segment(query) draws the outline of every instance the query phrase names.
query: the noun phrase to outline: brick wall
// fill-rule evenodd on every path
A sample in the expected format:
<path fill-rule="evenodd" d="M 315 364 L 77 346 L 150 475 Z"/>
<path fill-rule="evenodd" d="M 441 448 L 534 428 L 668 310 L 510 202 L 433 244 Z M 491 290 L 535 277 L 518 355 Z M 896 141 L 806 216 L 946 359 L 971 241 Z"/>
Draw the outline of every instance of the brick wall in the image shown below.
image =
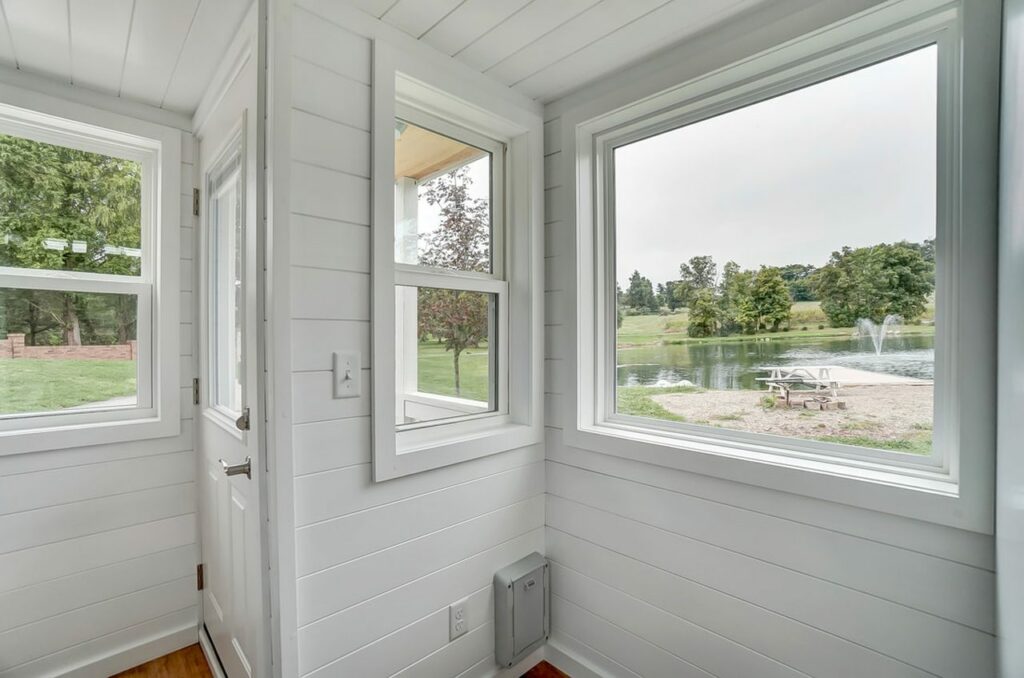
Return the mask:
<path fill-rule="evenodd" d="M 4 339 L 0 340 L 0 359 L 19 359 L 23 358 L 38 359 L 113 360 L 134 360 L 137 356 L 137 340 L 131 340 L 127 343 L 118 345 L 60 346 L 29 346 L 25 344 L 25 334 L 11 333 Z"/>

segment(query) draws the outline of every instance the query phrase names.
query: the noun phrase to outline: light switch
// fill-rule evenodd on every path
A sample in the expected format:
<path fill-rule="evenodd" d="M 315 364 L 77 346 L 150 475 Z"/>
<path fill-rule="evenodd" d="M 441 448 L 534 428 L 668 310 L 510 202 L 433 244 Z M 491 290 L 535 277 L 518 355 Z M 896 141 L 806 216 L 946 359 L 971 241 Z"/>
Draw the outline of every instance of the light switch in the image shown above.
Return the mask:
<path fill-rule="evenodd" d="M 333 395 L 334 399 L 358 397 L 361 392 L 361 371 L 360 356 L 359 352 L 333 352 Z"/>

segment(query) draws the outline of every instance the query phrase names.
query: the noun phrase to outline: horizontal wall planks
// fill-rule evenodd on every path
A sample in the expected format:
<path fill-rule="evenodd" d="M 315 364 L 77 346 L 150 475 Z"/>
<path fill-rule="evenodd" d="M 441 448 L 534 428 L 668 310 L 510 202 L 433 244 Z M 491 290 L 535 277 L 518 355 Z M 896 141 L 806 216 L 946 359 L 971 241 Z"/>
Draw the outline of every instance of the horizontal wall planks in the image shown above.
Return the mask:
<path fill-rule="evenodd" d="M 559 530 L 651 564 L 720 591 L 766 608 L 941 676 L 988 675 L 994 671 L 994 639 L 991 635 L 878 598 L 749 557 L 549 495 L 547 510 L 547 524 Z"/>
<path fill-rule="evenodd" d="M 548 464 L 547 487 L 550 494 L 591 506 L 599 503 L 602 510 L 804 573 L 992 633 L 994 617 L 994 577 L 992 573 L 946 560 L 759 513 L 558 464 Z"/>
<path fill-rule="evenodd" d="M 196 599 L 194 575 L 50 617 L 44 620 L 0 633 L 0 674 L 4 670 L 49 654 L 51 647 L 65 648 L 183 609 L 194 607 Z"/>
<path fill-rule="evenodd" d="M 542 460 L 545 452 L 541 446 L 532 446 L 503 454 L 484 457 L 453 466 L 412 475 L 382 483 L 372 483 L 369 466 L 350 467 L 296 478 L 296 526 L 302 526 L 400 500 L 408 497 L 433 491 Z"/>
<path fill-rule="evenodd" d="M 636 635 L 597 616 L 553 592 L 552 599 L 552 622 L 567 634 L 594 648 L 600 648 L 601 653 L 638 676 L 671 676 L 675 678 L 712 678 L 716 677 Z"/>
<path fill-rule="evenodd" d="M 8 553 L 137 524 L 188 514 L 195 513 L 195 488 L 192 482 L 102 497 L 85 501 L 47 507 L 31 511 L 0 516 L 0 549 Z"/>
<path fill-rule="evenodd" d="M 297 588 L 298 622 L 303 625 L 354 605 L 455 563 L 508 540 L 536 529 L 544 524 L 544 498 L 539 495 L 532 498 L 421 536 L 357 559 L 299 578 Z M 345 586 L 346 582 L 360 582 L 358 587 Z"/>
<path fill-rule="evenodd" d="M 69 503 L 110 495 L 193 481 L 195 461 L 193 451 L 184 451 L 163 455 L 155 455 L 88 465 L 42 471 L 14 476 L 0 477 L 0 515 Z"/>
<path fill-rule="evenodd" d="M 297 571 L 300 577 L 409 541 L 421 535 L 427 535 L 488 513 L 512 506 L 543 493 L 544 477 L 544 463 L 536 462 L 382 505 L 369 510 L 356 511 L 341 517 L 312 524 L 296 531 Z"/>
<path fill-rule="evenodd" d="M 494 572 L 527 553 L 543 550 L 543 529 L 537 529 L 388 592 L 299 629 L 300 671 L 304 674 L 359 648 L 438 609 L 445 607 L 451 602 L 490 585 Z"/>
<path fill-rule="evenodd" d="M 552 591 L 557 590 L 559 597 L 572 601 L 586 600 L 586 610 L 604 619 L 615 617 L 621 625 L 653 645 L 715 676 L 758 676 L 762 678 L 799 678 L 803 673 L 686 620 L 589 578 L 557 562 L 551 568 Z"/>
<path fill-rule="evenodd" d="M 751 603 L 592 543 L 551 528 L 547 534 L 548 558 L 586 576 L 616 588 L 632 596 L 810 675 L 828 675 L 840 678 L 858 678 L 865 675 L 896 678 L 923 678 L 928 674 L 907 664 Z M 559 593 L 582 605 L 588 605 L 590 597 L 585 586 L 573 597 L 563 590 Z M 608 614 L 613 619 L 619 619 L 617 614 Z"/>
<path fill-rule="evenodd" d="M 299 476 L 342 468 L 359 464 L 370 464 L 370 417 L 353 417 L 348 419 L 314 422 L 294 426 L 292 434 L 294 462 L 294 475 Z"/>
<path fill-rule="evenodd" d="M 370 131 L 370 87 L 352 80 L 321 66 L 299 59 L 294 59 L 292 69 L 292 82 L 301 82 L 304 86 L 293 88 L 293 110 L 308 112 L 362 130 Z"/>
<path fill-rule="evenodd" d="M 292 45 L 292 52 L 294 56 L 319 65 L 360 83 L 368 85 L 371 83 L 371 45 L 370 41 L 304 8 L 298 3 L 293 12 L 292 19 L 292 28 L 295 39 Z"/>
<path fill-rule="evenodd" d="M 290 241 L 292 263 L 298 266 L 353 272 L 368 273 L 370 269 L 368 257 L 370 238 L 370 229 L 366 226 L 302 215 L 292 215 Z"/>
<path fill-rule="evenodd" d="M 93 569 L 0 594 L 0 609 L 5 610 L 0 620 L 0 632 L 57 615 L 67 610 L 82 607 L 192 575 L 195 569 L 195 548 L 191 545 L 186 545 Z"/>

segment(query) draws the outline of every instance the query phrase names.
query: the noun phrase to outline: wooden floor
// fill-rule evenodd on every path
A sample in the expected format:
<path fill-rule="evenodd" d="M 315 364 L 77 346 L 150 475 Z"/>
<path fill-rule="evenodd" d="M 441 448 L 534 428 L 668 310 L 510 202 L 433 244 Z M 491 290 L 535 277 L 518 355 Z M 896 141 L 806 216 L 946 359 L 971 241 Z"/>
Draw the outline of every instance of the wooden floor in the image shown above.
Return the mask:
<path fill-rule="evenodd" d="M 543 661 L 526 673 L 522 678 L 569 678 L 566 674 L 545 661 Z"/>
<path fill-rule="evenodd" d="M 156 659 L 147 663 L 118 674 L 111 678 L 212 678 L 212 674 L 208 666 L 200 646 L 196 644 Z M 566 674 L 546 662 L 542 662 L 524 674 L 523 678 L 569 678 Z"/>
<path fill-rule="evenodd" d="M 195 644 L 118 674 L 112 678 L 212 678 L 212 674 L 200 646 Z"/>

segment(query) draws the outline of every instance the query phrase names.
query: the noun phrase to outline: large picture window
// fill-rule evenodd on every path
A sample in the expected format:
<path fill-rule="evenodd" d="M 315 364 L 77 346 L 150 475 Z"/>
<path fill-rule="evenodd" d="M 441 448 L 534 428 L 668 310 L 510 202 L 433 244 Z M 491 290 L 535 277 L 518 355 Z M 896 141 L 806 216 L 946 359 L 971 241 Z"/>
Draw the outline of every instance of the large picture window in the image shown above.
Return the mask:
<path fill-rule="evenodd" d="M 177 194 L 170 207 L 161 197 L 161 178 L 176 194 L 179 180 L 165 172 L 172 160 L 177 172 L 180 143 L 175 132 L 158 130 L 166 139 L 147 138 L 4 105 L 0 110 L 0 434 L 23 434 L 43 428 L 56 444 L 54 428 L 86 424 L 92 433 L 78 432 L 79 445 L 95 441 L 96 424 L 128 421 L 155 424 L 161 431 L 178 422 L 160 422 L 162 413 L 177 412 L 176 386 L 168 376 L 177 372 L 176 338 L 157 339 L 157 323 L 163 318 L 177 318 L 176 299 L 160 292 L 160 279 L 177 280 L 177 272 L 157 257 L 171 255 L 177 268 L 177 223 L 172 224 L 173 245 L 158 229 L 162 213 L 177 214 Z M 157 364 L 158 348 L 173 352 L 166 370 Z M 23 447 L 47 446 L 22 436 Z M 128 435 L 128 427 L 116 435 Z"/>
<path fill-rule="evenodd" d="M 932 44 L 793 91 L 614 148 L 613 158 L 616 280 L 615 413 L 681 423 L 714 431 L 752 433 L 930 457 L 933 450 L 935 380 L 949 377 L 935 365 L 936 332 L 937 274 L 948 263 L 936 241 L 938 47 Z"/>

